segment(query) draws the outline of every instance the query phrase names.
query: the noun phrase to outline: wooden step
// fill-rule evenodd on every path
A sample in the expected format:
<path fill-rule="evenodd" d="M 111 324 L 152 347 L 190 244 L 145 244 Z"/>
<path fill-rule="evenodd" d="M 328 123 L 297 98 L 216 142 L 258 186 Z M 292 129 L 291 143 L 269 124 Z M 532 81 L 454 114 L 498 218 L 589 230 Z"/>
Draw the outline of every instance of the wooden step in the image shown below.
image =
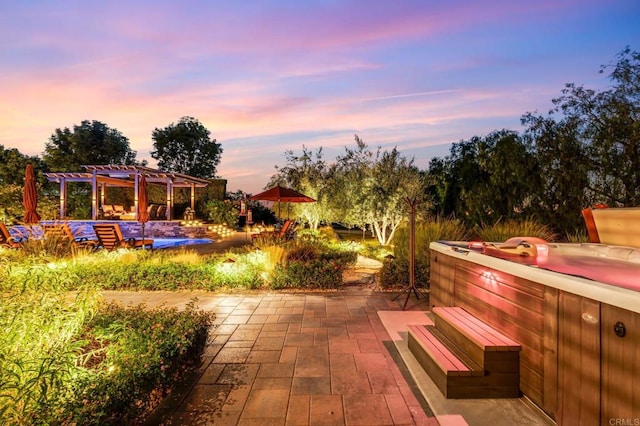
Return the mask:
<path fill-rule="evenodd" d="M 434 308 L 435 326 L 408 325 L 408 348 L 444 395 L 448 398 L 504 398 L 519 397 L 519 358 L 520 344 L 487 325 L 460 308 Z"/>
<path fill-rule="evenodd" d="M 435 335 L 437 331 L 428 326 L 420 325 L 408 325 L 409 331 L 409 348 L 415 356 L 415 351 L 420 350 L 427 354 L 440 370 L 448 376 L 460 376 L 483 375 L 484 371 L 480 366 L 471 362 L 466 363 L 447 346 L 440 338 Z"/>
<path fill-rule="evenodd" d="M 520 344 L 472 315 L 461 307 L 436 307 L 432 309 L 435 327 L 444 334 L 476 362 L 486 369 L 491 365 L 506 363 L 512 364 L 508 368 L 519 371 L 519 352 L 521 348 Z"/>
<path fill-rule="evenodd" d="M 463 362 L 447 345 L 434 334 L 435 330 L 423 325 L 408 325 L 408 347 L 423 368 L 429 375 L 441 391 L 445 396 L 454 398 L 449 391 L 449 384 L 453 382 L 448 378 L 455 377 L 461 377 L 484 376 L 484 371 L 480 366 L 471 362 L 467 363 Z"/>

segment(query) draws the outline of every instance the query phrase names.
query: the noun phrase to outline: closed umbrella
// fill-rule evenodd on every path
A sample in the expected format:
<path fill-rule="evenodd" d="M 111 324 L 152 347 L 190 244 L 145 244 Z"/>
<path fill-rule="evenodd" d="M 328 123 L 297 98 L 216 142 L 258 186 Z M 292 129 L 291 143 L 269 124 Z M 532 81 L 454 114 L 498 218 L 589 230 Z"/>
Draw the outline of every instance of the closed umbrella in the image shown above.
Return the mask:
<path fill-rule="evenodd" d="M 23 194 L 23 204 L 25 209 L 24 222 L 26 224 L 32 224 L 39 223 L 41 218 L 37 211 L 37 195 L 35 173 L 33 165 L 29 163 L 26 167 L 25 174 L 25 178 Z"/>
<path fill-rule="evenodd" d="M 138 186 L 138 194 L 137 217 L 137 221 L 141 224 L 142 232 L 142 240 L 144 241 L 144 235 L 145 225 L 149 220 L 148 204 L 147 185 L 145 174 L 141 174 L 139 179 Z M 143 242 L 142 246 L 144 251 L 145 244 Z"/>
<path fill-rule="evenodd" d="M 316 200 L 294 190 L 277 185 L 276 186 L 256 195 L 249 197 L 250 200 L 255 200 L 272 201 L 278 203 L 278 215 L 280 212 L 280 202 L 295 203 L 300 203 L 315 202 Z"/>

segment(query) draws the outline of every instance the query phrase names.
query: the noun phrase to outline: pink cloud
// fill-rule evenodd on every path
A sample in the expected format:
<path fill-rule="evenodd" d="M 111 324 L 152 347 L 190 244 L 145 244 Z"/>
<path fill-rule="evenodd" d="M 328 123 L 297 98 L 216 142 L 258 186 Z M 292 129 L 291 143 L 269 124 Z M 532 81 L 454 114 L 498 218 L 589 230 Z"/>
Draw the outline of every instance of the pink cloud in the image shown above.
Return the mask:
<path fill-rule="evenodd" d="M 101 120 L 130 138 L 132 147 L 148 158 L 153 128 L 163 127 L 189 114 L 201 120 L 225 148 L 220 171 L 237 181 L 261 188 L 274 170 L 272 165 L 282 162 L 284 149 L 298 149 L 304 144 L 341 153 L 357 133 L 372 145 L 395 146 L 415 151 L 485 133 L 504 126 L 512 127 L 526 110 L 547 110 L 551 98 L 557 95 L 566 81 L 575 81 L 570 73 L 582 72 L 585 61 L 567 60 L 568 52 L 577 58 L 592 57 L 589 47 L 559 49 L 556 28 L 571 28 L 573 18 L 583 27 L 582 15 L 615 8 L 595 0 L 547 1 L 524 3 L 504 0 L 488 5 L 470 1 L 434 2 L 387 2 L 351 1 L 310 3 L 240 2 L 224 8 L 208 2 L 173 4 L 160 2 L 153 5 L 133 0 L 125 4 L 69 2 L 31 6 L 16 2 L 0 20 L 0 37 L 8 41 L 0 63 L 0 144 L 34 155 L 41 152 L 49 135 L 58 127 L 70 127 L 85 119 Z M 519 30 L 538 33 L 539 53 L 532 56 L 530 38 L 522 45 Z"/>

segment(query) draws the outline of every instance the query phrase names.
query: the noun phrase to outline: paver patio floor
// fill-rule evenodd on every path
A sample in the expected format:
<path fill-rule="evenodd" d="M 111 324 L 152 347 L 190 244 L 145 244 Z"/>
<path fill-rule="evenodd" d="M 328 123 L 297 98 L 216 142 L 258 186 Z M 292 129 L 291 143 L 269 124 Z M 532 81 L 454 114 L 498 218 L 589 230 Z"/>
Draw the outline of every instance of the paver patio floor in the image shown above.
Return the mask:
<path fill-rule="evenodd" d="M 136 303 L 144 302 L 149 306 L 163 303 L 168 306 L 182 306 L 195 295 L 200 308 L 216 313 L 216 327 L 211 330 L 201 365 L 149 420 L 149 424 L 195 425 L 202 424 L 241 425 L 438 425 L 436 420 L 398 358 L 390 337 L 377 314 L 379 310 L 389 311 L 400 310 L 405 297 L 392 301 L 392 294 L 369 292 L 360 294 L 346 293 L 289 294 L 269 293 L 238 295 L 221 295 L 209 293 L 143 293 L 107 292 L 105 299 Z M 407 309 L 426 310 L 426 302 L 416 303 L 414 297 Z"/>

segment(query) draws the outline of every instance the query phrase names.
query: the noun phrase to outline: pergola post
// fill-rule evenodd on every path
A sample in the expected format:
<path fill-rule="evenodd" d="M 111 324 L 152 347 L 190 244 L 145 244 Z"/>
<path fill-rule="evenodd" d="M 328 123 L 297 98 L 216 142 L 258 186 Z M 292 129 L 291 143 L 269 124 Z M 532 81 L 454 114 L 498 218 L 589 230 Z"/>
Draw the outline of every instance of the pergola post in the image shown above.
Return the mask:
<path fill-rule="evenodd" d="M 139 193 L 139 186 L 140 174 L 137 170 L 134 176 L 134 207 L 135 217 L 137 221 L 138 219 L 138 209 L 139 201 L 138 197 Z"/>
<path fill-rule="evenodd" d="M 96 220 L 97 219 L 98 207 L 98 193 L 97 174 L 96 170 L 93 170 L 92 173 L 91 184 L 92 182 L 92 196 L 91 200 L 92 208 L 92 220 Z"/>
<path fill-rule="evenodd" d="M 65 218 L 66 216 L 66 205 L 67 187 L 67 183 L 65 178 L 60 179 L 60 193 L 59 198 L 60 218 L 61 220 Z"/>
<path fill-rule="evenodd" d="M 99 187 L 100 191 L 100 204 L 98 205 L 102 206 L 105 204 L 106 192 L 106 186 L 104 183 L 100 183 Z"/>
<path fill-rule="evenodd" d="M 195 211 L 195 184 L 193 183 L 191 183 L 190 188 L 190 208 Z"/>
<path fill-rule="evenodd" d="M 172 178 L 168 177 L 167 180 L 167 190 L 166 194 L 167 208 L 166 217 L 167 215 L 167 220 L 172 220 L 173 212 L 173 197 L 174 193 L 173 188 L 173 182 Z"/>

